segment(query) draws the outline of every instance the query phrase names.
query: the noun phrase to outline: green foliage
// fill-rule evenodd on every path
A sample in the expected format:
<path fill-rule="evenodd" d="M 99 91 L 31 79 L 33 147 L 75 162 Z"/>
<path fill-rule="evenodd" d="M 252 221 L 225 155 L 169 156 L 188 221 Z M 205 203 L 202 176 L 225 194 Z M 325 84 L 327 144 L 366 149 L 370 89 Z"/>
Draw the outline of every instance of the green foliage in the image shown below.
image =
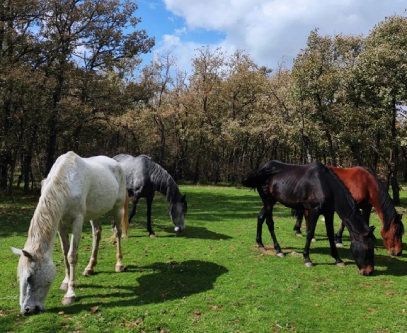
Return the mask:
<path fill-rule="evenodd" d="M 123 152 L 135 155 L 142 153 L 150 155 L 178 179 L 195 182 L 219 182 L 238 183 L 247 172 L 269 159 L 277 159 L 294 163 L 305 163 L 317 160 L 342 166 L 365 165 L 392 182 L 395 200 L 398 189 L 397 176 L 407 178 L 406 115 L 407 59 L 406 18 L 402 16 L 389 17 L 375 27 L 368 36 L 323 36 L 316 30 L 311 31 L 305 48 L 298 55 L 291 70 L 280 68 L 273 70 L 259 66 L 242 50 L 228 56 L 222 49 L 199 48 L 192 60 L 192 72 L 187 74 L 179 70 L 171 54 L 162 55 L 136 72 L 140 53 L 149 51 L 154 41 L 141 30 L 136 30 L 140 19 L 135 16 L 136 8 L 132 1 L 57 1 L 45 0 L 31 2 L 25 7 L 19 2 L 5 2 L 11 6 L 1 7 L 6 24 L 0 26 L 2 45 L 0 92 L 0 189 L 10 191 L 17 186 L 29 190 L 43 178 L 58 155 L 71 149 L 84 156 L 100 154 L 111 155 Z M 6 9 L 14 15 L 4 17 Z"/>

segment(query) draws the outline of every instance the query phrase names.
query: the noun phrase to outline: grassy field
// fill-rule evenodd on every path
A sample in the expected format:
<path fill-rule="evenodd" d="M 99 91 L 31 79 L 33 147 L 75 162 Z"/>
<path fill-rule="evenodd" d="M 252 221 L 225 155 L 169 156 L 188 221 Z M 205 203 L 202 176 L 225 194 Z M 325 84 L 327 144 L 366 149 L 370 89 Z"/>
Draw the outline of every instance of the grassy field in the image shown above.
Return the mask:
<path fill-rule="evenodd" d="M 384 249 L 377 229 L 376 273 L 370 277 L 359 276 L 350 255 L 348 233 L 345 231 L 344 248 L 339 252 L 347 266 L 343 268 L 334 266 L 329 251 L 323 223 L 319 222 L 316 235 L 317 241 L 312 244 L 311 257 L 315 265 L 312 269 L 304 267 L 301 252 L 306 238 L 295 237 L 293 231 L 294 220 L 286 208 L 277 205 L 275 210 L 276 232 L 280 243 L 287 255 L 283 258 L 261 254 L 255 246 L 256 218 L 260 203 L 257 193 L 249 190 L 224 187 L 183 186 L 181 190 L 187 194 L 188 203 L 187 228 L 183 236 L 175 237 L 163 196 L 157 196 L 153 208 L 154 225 L 157 235 L 155 239 L 148 238 L 145 229 L 145 208 L 143 200 L 135 220 L 131 226 L 129 238 L 123 242 L 124 262 L 127 266 L 127 272 L 114 273 L 115 251 L 109 240 L 110 235 L 109 218 L 105 218 L 97 274 L 91 277 L 77 276 L 77 302 L 69 307 L 60 304 L 63 294 L 58 288 L 63 278 L 63 264 L 59 243 L 55 249 L 54 259 L 58 273 L 46 302 L 46 313 L 25 318 L 19 314 L 18 285 L 16 278 L 17 257 L 9 251 L 10 246 L 23 247 L 28 227 L 37 198 L 16 196 L 14 203 L 9 199 L 1 199 L 0 207 L 0 332 L 13 332 L 175 332 L 407 332 L 407 257 L 405 249 L 402 257 L 390 258 Z M 83 270 L 90 255 L 91 241 L 90 227 L 86 224 L 81 242 L 79 256 L 79 272 Z M 270 237 L 265 226 L 262 238 L 270 245 Z M 403 206 L 407 207 L 407 191 L 403 191 Z M 372 214 L 372 224 L 379 226 L 376 214 Z"/>

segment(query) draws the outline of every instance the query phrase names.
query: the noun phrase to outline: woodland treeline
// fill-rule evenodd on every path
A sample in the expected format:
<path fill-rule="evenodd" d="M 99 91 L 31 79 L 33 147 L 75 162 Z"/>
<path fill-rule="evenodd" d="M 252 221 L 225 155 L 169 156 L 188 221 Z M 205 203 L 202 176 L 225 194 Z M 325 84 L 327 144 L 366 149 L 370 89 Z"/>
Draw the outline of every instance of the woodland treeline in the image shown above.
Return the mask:
<path fill-rule="evenodd" d="M 0 8 L 0 44 L 1 48 L 0 87 L 0 188 L 7 193 L 17 187 L 29 191 L 46 175 L 57 156 L 71 149 L 83 156 L 102 154 L 110 156 L 124 152 L 136 155 L 143 153 L 151 156 L 179 180 L 195 182 L 239 182 L 243 175 L 271 158 L 292 163 L 320 162 L 341 166 L 363 165 L 369 168 L 384 178 L 392 188 L 394 201 L 398 202 L 399 182 L 407 180 L 407 16 L 393 16 L 378 23 L 367 36 L 323 36 L 316 30 L 310 32 L 305 48 L 296 57 L 290 69 L 281 68 L 271 69 L 257 65 L 244 50 L 226 55 L 221 49 L 199 48 L 192 60 L 192 71 L 188 73 L 178 70 L 171 54 L 163 55 L 144 67 L 140 66 L 140 55 L 150 51 L 155 40 L 138 27 L 137 6 L 131 1 L 105 0 L 75 0 L 59 1 L 53 0 L 19 1 L 5 0 Z"/>

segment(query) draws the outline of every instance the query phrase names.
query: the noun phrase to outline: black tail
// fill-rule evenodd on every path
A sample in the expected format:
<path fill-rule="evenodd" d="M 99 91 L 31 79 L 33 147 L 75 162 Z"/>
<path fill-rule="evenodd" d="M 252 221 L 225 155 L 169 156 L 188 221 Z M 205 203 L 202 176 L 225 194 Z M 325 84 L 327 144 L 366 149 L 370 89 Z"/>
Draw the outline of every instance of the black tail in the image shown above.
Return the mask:
<path fill-rule="evenodd" d="M 304 214 L 304 209 L 297 208 L 293 208 L 292 210 L 291 208 L 291 216 L 293 216 L 297 218 L 302 218 Z"/>
<path fill-rule="evenodd" d="M 278 166 L 278 162 L 274 161 L 269 161 L 263 166 L 259 169 L 249 174 L 246 179 L 243 180 L 242 183 L 244 186 L 254 188 L 258 187 L 264 184 L 267 179 L 272 175 L 277 173 L 279 170 Z"/>

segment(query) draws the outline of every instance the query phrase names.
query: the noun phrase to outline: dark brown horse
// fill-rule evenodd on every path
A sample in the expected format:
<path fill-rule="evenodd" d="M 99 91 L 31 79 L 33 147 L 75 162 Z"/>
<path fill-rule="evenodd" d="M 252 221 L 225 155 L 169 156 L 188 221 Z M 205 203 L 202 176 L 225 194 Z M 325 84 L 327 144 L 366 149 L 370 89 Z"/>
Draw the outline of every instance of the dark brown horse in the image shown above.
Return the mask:
<path fill-rule="evenodd" d="M 293 165 L 282 163 L 278 161 L 269 161 L 262 167 L 248 176 L 243 182 L 246 187 L 256 188 L 263 202 L 263 207 L 258 217 L 256 244 L 264 248 L 261 237 L 262 225 L 265 219 L 273 241 L 275 250 L 278 255 L 282 253 L 274 231 L 274 223 L 272 213 L 275 203 L 279 202 L 288 207 L 307 210 L 309 226 L 308 224 L 306 242 L 303 254 L 305 266 L 313 266 L 309 256 L 310 244 L 315 232 L 316 223 L 321 213 L 325 218 L 326 230 L 330 244 L 331 254 L 337 265 L 344 265 L 339 256 L 334 241 L 333 217 L 335 210 L 345 223 L 350 232 L 351 242 L 351 251 L 361 274 L 366 275 L 372 274 L 374 269 L 374 243 L 375 239 L 373 233 L 374 228 L 369 228 L 356 206 L 349 192 L 336 175 L 329 169 L 320 163 L 314 163 L 306 165 Z"/>
<path fill-rule="evenodd" d="M 387 191 L 381 182 L 372 174 L 367 170 L 361 167 L 343 168 L 328 166 L 328 168 L 334 172 L 344 184 L 349 191 L 356 202 L 364 217 L 368 222 L 371 212 L 372 206 L 374 207 L 382 223 L 381 234 L 386 248 L 390 255 L 394 255 L 398 256 L 402 254 L 402 236 L 404 232 L 404 227 L 402 223 L 402 216 L 396 212 L 394 205 Z M 304 212 L 298 209 L 294 214 L 298 218 L 294 229 L 296 233 L 300 233 L 302 217 Z M 345 226 L 343 222 L 336 235 L 335 240 L 337 244 L 342 244 L 342 235 Z"/>

